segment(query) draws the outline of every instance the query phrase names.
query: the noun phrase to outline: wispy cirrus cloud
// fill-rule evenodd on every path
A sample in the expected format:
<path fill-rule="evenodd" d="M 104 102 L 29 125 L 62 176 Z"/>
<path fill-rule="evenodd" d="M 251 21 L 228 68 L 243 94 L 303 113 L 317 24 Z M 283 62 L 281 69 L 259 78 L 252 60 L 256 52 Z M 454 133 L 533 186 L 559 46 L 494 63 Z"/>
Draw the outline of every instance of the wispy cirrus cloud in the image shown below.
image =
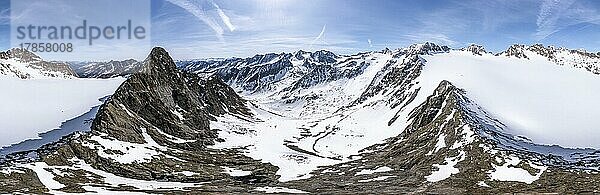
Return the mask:
<path fill-rule="evenodd" d="M 6 25 L 10 24 L 10 18 L 11 18 L 10 14 L 10 10 L 9 8 L 5 8 L 5 9 L 0 10 L 0 25 Z"/>
<path fill-rule="evenodd" d="M 568 11 L 571 6 L 576 0 L 546 0 L 541 3 L 539 14 L 537 16 L 537 22 L 536 20 L 537 27 L 537 31 L 534 36 L 539 40 L 546 38 L 549 35 L 555 32 L 559 29 L 560 25 L 558 24 L 558 20 Z"/>
<path fill-rule="evenodd" d="M 553 34 L 577 24 L 581 24 L 583 23 L 600 25 L 600 13 L 597 7 L 587 5 L 585 2 L 572 0 L 545 0 L 541 4 L 536 23 L 537 27 L 536 33 L 534 35 L 537 40 L 544 40 Z"/>
<path fill-rule="evenodd" d="M 322 39 L 326 29 L 326 24 L 324 25 L 323 26 L 320 32 L 317 37 L 314 37 L 316 38 L 312 40 L 309 46 L 309 48 L 313 48 L 312 47 L 315 43 L 317 41 L 321 39 Z"/>
<path fill-rule="evenodd" d="M 207 11 L 208 8 L 205 7 L 201 1 L 187 0 L 166 0 L 169 2 L 177 6 L 182 8 L 189 13 L 193 15 L 198 19 L 210 27 L 214 32 L 216 37 L 221 41 L 223 41 L 224 28 L 216 21 L 212 14 Z M 220 7 L 214 2 L 210 0 L 209 3 L 216 11 L 223 24 L 231 31 L 235 31 L 235 26 L 232 24 L 230 19 Z"/>
<path fill-rule="evenodd" d="M 211 0 L 211 4 L 216 8 L 216 10 L 222 21 L 229 29 L 230 31 L 234 31 L 235 30 L 235 26 L 232 24 L 230 19 L 225 13 L 219 6 L 219 5 L 215 3 L 215 2 Z"/>

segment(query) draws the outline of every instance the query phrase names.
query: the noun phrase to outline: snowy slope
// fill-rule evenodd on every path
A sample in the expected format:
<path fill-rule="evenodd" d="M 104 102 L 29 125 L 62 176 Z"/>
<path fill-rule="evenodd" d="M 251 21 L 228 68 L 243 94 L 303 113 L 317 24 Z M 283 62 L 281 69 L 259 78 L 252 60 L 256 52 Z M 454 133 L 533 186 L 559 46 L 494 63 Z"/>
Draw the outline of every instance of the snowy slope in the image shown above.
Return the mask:
<path fill-rule="evenodd" d="M 50 77 L 63 78 L 74 78 L 75 76 L 70 74 L 66 74 L 62 72 L 52 71 L 32 67 L 30 63 L 20 61 L 17 59 L 12 58 L 10 59 L 0 59 L 0 77 L 10 77 L 26 79 L 33 78 L 46 78 Z"/>
<path fill-rule="evenodd" d="M 17 48 L 14 48 L 7 51 L 0 51 L 0 76 L 9 77 L 13 77 L 25 79 L 34 78 L 45 78 L 49 77 L 54 78 L 74 78 L 78 75 L 70 68 L 68 64 L 62 62 L 46 61 L 39 56 L 29 51 Z"/>

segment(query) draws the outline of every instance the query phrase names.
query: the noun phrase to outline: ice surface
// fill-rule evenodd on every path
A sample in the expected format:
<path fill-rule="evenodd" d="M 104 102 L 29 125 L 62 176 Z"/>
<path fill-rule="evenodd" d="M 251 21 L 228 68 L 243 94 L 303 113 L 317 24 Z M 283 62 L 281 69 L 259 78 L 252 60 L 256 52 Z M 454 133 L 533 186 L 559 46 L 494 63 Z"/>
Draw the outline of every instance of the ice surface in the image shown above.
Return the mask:
<path fill-rule="evenodd" d="M 38 133 L 49 131 L 60 127 L 61 123 L 74 118 L 88 111 L 93 107 L 103 103 L 98 99 L 112 94 L 121 83 L 125 80 L 124 78 L 102 79 L 56 79 L 52 78 L 30 79 L 21 79 L 3 76 L 0 76 L 0 146 L 5 146 L 23 141 L 29 139 L 34 139 L 38 138 Z"/>

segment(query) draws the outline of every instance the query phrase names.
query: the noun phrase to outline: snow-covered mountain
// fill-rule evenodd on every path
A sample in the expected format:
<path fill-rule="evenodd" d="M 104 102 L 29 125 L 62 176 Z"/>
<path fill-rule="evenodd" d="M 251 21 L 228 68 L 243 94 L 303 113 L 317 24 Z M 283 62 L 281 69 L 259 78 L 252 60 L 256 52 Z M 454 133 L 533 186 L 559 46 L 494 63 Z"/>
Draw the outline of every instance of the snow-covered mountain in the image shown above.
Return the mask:
<path fill-rule="evenodd" d="M 79 77 L 84 78 L 110 78 L 129 75 L 141 70 L 143 63 L 139 61 L 132 59 L 117 61 L 113 60 L 106 62 L 71 62 L 70 64 Z"/>
<path fill-rule="evenodd" d="M 100 108 L 88 133 L 77 133 L 37 150 L 7 154 L 0 176 L 8 179 L 0 181 L 0 192 L 38 193 L 131 191 L 140 192 L 285 193 L 476 193 L 597 193 L 600 188 L 600 155 L 595 120 L 600 115 L 592 111 L 600 109 L 599 97 L 598 54 L 552 47 L 514 45 L 495 55 L 476 45 L 456 49 L 425 42 L 400 49 L 341 55 L 326 51 L 288 53 L 257 55 L 253 57 L 174 62 L 163 48 L 154 48 L 138 73 L 133 73 Z M 27 187 L 13 184 L 31 181 Z"/>
<path fill-rule="evenodd" d="M 529 46 L 521 45 L 517 44 L 509 47 L 506 51 L 497 54 L 495 55 L 513 56 L 518 58 L 522 58 L 529 59 L 529 56 L 533 56 L 537 55 L 542 56 L 546 58 L 550 61 L 555 63 L 559 65 L 573 67 L 578 68 L 582 68 L 595 74 L 600 74 L 600 52 L 596 53 L 591 53 L 584 50 L 573 50 L 565 48 L 557 48 L 553 46 L 549 46 L 545 47 L 540 44 L 536 44 Z M 527 53 L 534 53 L 528 55 Z"/>
<path fill-rule="evenodd" d="M 78 75 L 65 63 L 59 62 L 45 61 L 35 54 L 26 50 L 14 48 L 0 53 L 0 76 L 6 76 L 20 78 L 24 79 L 49 77 L 60 78 L 73 78 Z"/>

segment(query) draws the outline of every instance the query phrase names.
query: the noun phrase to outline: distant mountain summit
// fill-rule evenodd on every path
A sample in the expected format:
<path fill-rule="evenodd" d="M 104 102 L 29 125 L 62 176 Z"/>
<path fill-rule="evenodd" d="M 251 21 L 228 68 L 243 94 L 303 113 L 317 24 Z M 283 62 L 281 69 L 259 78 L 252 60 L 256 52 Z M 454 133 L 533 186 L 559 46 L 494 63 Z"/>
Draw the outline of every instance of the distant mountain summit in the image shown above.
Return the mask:
<path fill-rule="evenodd" d="M 468 46 L 460 49 L 462 51 L 469 51 L 476 55 L 480 55 L 488 53 L 492 53 L 491 52 L 487 52 L 483 46 L 474 44 L 472 44 Z"/>
<path fill-rule="evenodd" d="M 591 53 L 584 50 L 576 50 L 564 48 L 558 48 L 553 46 L 549 46 L 545 47 L 540 44 L 536 44 L 529 46 L 516 44 L 509 47 L 506 51 L 499 53 L 495 55 L 513 56 L 513 57 L 529 59 L 527 52 L 531 52 L 538 55 L 542 56 L 546 58 L 550 61 L 555 63 L 559 65 L 580 68 L 584 69 L 595 74 L 600 74 L 600 52 L 596 53 Z"/>
<path fill-rule="evenodd" d="M 78 76 L 66 63 L 60 62 L 45 61 L 37 55 L 29 51 L 17 48 L 14 48 L 0 53 L 0 75 L 4 75 L 23 79 L 48 77 L 61 78 L 72 78 Z"/>
<path fill-rule="evenodd" d="M 143 66 L 143 62 L 140 62 L 133 59 L 127 59 L 129 60 L 117 61 L 112 60 L 107 62 L 89 62 L 71 63 L 71 66 L 78 75 L 83 78 L 109 78 L 121 76 L 125 76 L 130 75 L 141 70 Z"/>

